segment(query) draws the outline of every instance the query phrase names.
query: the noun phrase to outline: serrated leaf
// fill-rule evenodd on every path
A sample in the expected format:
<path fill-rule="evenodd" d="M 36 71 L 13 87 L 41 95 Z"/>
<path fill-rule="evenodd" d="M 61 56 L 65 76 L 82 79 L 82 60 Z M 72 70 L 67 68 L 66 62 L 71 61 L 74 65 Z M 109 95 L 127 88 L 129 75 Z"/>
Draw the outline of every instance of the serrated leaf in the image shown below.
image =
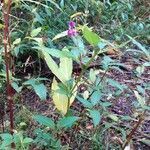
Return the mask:
<path fill-rule="evenodd" d="M 36 115 L 32 117 L 34 118 L 34 119 L 42 125 L 44 125 L 52 129 L 56 128 L 55 127 L 55 124 L 53 120 L 52 119 L 45 116 L 40 115 Z"/>
<path fill-rule="evenodd" d="M 83 29 L 83 35 L 84 37 L 89 43 L 90 44 L 94 46 L 98 46 L 99 42 L 100 44 L 101 39 L 97 34 L 91 31 L 91 29 L 86 26 L 84 26 Z"/>
<path fill-rule="evenodd" d="M 91 96 L 91 98 L 90 98 L 93 105 L 93 106 L 99 103 L 101 96 L 101 95 L 100 91 L 95 91 Z"/>
<path fill-rule="evenodd" d="M 72 116 L 71 117 L 67 117 L 63 118 L 58 121 L 57 125 L 59 129 L 62 128 L 70 128 L 79 118 L 80 117 Z"/>
<path fill-rule="evenodd" d="M 91 119 L 92 118 L 94 126 L 96 127 L 100 122 L 101 118 L 100 112 L 96 110 L 89 110 L 90 114 Z"/>
<path fill-rule="evenodd" d="M 40 33 L 42 28 L 40 26 L 39 28 L 33 29 L 31 32 L 31 37 L 35 37 Z"/>
<path fill-rule="evenodd" d="M 78 96 L 76 98 L 82 103 L 84 107 L 88 108 L 92 108 L 93 107 L 92 103 L 89 102 L 89 101 Z"/>

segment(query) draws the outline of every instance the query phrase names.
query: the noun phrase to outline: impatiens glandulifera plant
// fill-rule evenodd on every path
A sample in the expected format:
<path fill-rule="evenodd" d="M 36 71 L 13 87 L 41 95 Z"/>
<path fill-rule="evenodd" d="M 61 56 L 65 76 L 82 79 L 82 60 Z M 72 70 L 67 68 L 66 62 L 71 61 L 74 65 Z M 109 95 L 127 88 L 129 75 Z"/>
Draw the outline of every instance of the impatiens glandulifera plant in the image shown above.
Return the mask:
<path fill-rule="evenodd" d="M 52 72 L 61 82 L 59 84 L 57 81 L 54 77 L 51 89 L 52 91 L 52 98 L 54 103 L 56 107 L 61 113 L 65 115 L 67 112 L 68 108 L 72 103 L 74 100 L 76 96 L 76 87 L 73 91 L 73 94 L 70 96 L 71 93 L 70 92 L 72 88 L 72 86 L 76 83 L 73 81 L 71 81 L 72 79 L 73 63 L 72 58 L 64 57 L 66 56 L 60 57 L 60 62 L 59 67 L 55 61 L 54 63 L 54 61 L 49 54 L 44 51 L 42 51 L 45 59 L 48 66 Z M 62 52 L 68 52 L 67 49 L 63 49 Z M 70 97 L 70 101 L 69 99 Z M 69 101 L 71 102 L 68 102 Z"/>
<path fill-rule="evenodd" d="M 41 115 L 34 115 L 33 118 L 36 121 L 41 125 L 42 125 L 41 128 L 36 129 L 34 133 L 36 134 L 36 140 L 35 138 L 34 143 L 37 143 L 37 145 L 40 145 L 40 148 L 48 148 L 53 149 L 54 146 L 54 149 L 61 149 L 61 143 L 59 138 L 58 135 L 63 133 L 62 130 L 65 131 L 67 129 L 72 127 L 79 119 L 79 117 L 73 116 L 67 116 L 62 118 L 57 121 L 54 122 L 51 118 Z"/>
<path fill-rule="evenodd" d="M 54 49 L 46 47 L 45 47 L 40 38 L 33 38 L 33 40 L 37 41 L 38 46 L 33 47 L 37 49 L 42 53 L 42 54 L 49 68 L 55 76 L 53 79 L 53 82 L 51 88 L 51 92 L 53 101 L 57 109 L 64 115 L 68 112 L 69 108 L 75 99 L 75 98 L 77 94 L 77 89 L 84 74 L 87 69 L 91 63 L 99 53 L 102 53 L 102 45 L 106 45 L 99 36 L 95 33 L 91 31 L 91 29 L 86 26 L 81 26 L 80 28 L 83 34 L 83 36 L 86 40 L 93 48 L 92 57 L 87 57 L 88 51 L 85 47 L 82 40 L 81 36 L 79 36 L 76 29 L 75 30 L 75 25 L 74 21 L 69 23 L 69 28 L 67 32 L 65 32 L 65 35 L 68 35 L 73 41 L 75 45 L 75 47 L 65 47 L 61 50 Z M 82 70 L 79 76 L 76 80 L 72 78 L 73 65 L 73 61 L 75 61 L 81 65 Z M 60 60 L 60 64 L 56 63 L 52 57 L 52 56 L 57 58 Z M 56 34 L 57 39 L 64 36 L 64 34 L 60 33 L 58 37 Z M 68 50 L 71 49 L 71 51 Z"/>

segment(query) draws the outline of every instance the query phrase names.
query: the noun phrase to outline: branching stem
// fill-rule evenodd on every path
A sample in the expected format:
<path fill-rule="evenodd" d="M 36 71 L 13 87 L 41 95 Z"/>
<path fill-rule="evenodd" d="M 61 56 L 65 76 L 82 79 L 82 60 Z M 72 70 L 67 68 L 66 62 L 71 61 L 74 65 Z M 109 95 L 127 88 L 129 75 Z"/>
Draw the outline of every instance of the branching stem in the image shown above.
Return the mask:
<path fill-rule="evenodd" d="M 67 110 L 69 110 L 70 104 L 70 100 L 73 94 L 75 89 L 78 85 L 78 84 L 81 80 L 82 77 L 89 66 L 92 62 L 96 56 L 97 54 L 98 56 L 99 50 L 95 50 L 93 55 L 87 63 L 83 66 L 82 65 L 82 70 L 78 78 L 77 79 L 75 84 L 71 90 L 71 92 L 69 93 L 71 93 L 69 97 L 68 96 L 68 101 Z"/>

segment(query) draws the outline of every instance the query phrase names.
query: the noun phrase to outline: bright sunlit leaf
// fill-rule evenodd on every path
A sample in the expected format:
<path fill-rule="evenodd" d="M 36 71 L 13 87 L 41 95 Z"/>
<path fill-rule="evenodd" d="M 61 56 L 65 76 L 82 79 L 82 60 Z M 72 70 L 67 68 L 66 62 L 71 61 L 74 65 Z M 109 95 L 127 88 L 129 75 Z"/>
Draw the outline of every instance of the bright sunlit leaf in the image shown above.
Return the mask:
<path fill-rule="evenodd" d="M 52 98 L 55 105 L 58 110 L 64 115 L 67 113 L 68 109 L 68 99 L 67 95 L 66 95 L 62 93 L 58 92 L 59 88 L 58 83 L 54 77 L 53 81 L 51 89 L 52 89 Z M 76 94 L 76 87 L 75 90 L 74 89 L 73 94 L 70 100 L 70 102 L 69 106 L 72 104 L 75 98 Z"/>

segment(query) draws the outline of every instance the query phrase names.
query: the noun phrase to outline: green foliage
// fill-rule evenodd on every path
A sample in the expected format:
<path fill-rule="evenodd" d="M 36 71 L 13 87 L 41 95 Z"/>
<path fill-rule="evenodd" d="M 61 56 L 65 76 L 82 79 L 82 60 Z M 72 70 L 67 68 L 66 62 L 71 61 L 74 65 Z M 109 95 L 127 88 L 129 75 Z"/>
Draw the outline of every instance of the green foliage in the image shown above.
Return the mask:
<path fill-rule="evenodd" d="M 98 46 L 98 45 L 101 41 L 100 37 L 95 33 L 94 33 L 91 31 L 90 30 L 86 25 L 84 28 L 83 26 L 83 35 L 86 40 L 92 45 L 94 46 Z"/>
<path fill-rule="evenodd" d="M 40 123 L 41 124 L 53 129 L 55 128 L 55 124 L 50 118 L 42 116 L 43 115 L 37 115 L 33 117 L 35 118 L 34 119 Z"/>
<path fill-rule="evenodd" d="M 36 93 L 40 98 L 42 100 L 46 100 L 47 92 L 46 86 L 42 83 L 41 83 L 38 81 L 44 80 L 46 79 L 39 78 L 37 79 L 31 79 L 23 83 L 23 85 L 28 85 L 32 86 L 32 87 Z"/>
<path fill-rule="evenodd" d="M 55 124 L 50 118 L 40 115 L 36 115 L 32 117 L 34 118 L 34 119 L 41 124 L 46 126 L 47 127 L 52 128 L 50 129 L 54 129 L 57 128 L 55 129 L 69 128 L 73 126 L 73 124 L 80 118 L 73 116 L 65 117 L 59 120 L 56 124 L 55 126 Z"/>
<path fill-rule="evenodd" d="M 16 111 L 18 112 L 15 127 L 26 132 L 16 131 L 13 135 L 6 133 L 0 135 L 0 149 L 10 149 L 12 143 L 15 143 L 17 150 L 26 150 L 33 146 L 38 149 L 66 149 L 72 148 L 68 140 L 64 145 L 64 139 L 71 135 L 73 140 L 79 136 L 82 136 L 75 141 L 79 142 L 79 149 L 81 148 L 83 139 L 87 141 L 92 143 L 90 149 L 117 149 L 121 147 L 119 143 L 123 144 L 127 139 L 127 134 L 130 133 L 130 122 L 134 123 L 142 113 L 144 119 L 146 113 L 150 110 L 147 93 L 150 89 L 147 79 L 143 77 L 148 72 L 150 65 L 149 38 L 149 19 L 147 16 L 149 9 L 139 1 L 131 0 L 120 1 L 114 0 L 101 1 L 95 0 L 59 0 L 61 1 L 49 0 L 38 1 L 32 0 L 14 0 L 12 6 L 10 18 L 10 27 L 11 39 L 10 43 L 11 51 L 11 55 L 14 59 L 11 68 L 15 68 L 15 72 L 10 72 L 11 85 L 19 96 L 19 103 L 15 104 L 15 108 L 19 107 Z M 50 109 L 49 114 L 52 118 L 40 114 L 39 110 L 35 110 L 39 115 L 32 115 L 30 111 L 24 107 L 26 99 L 22 99 L 22 91 L 26 88 L 34 91 L 42 101 L 37 103 L 47 102 L 46 99 L 52 98 L 54 104 L 59 112 L 55 111 L 57 115 L 53 115 L 55 109 Z M 5 90 L 6 76 L 6 72 L 3 43 L 0 46 L 0 95 Z M 115 70 L 122 74 L 131 73 L 131 82 L 139 84 L 133 86 L 117 79 L 112 72 Z M 70 19 L 76 22 L 77 36 L 67 37 L 68 31 L 67 25 Z M 125 104 L 118 99 L 125 99 L 127 102 L 131 94 L 133 95 L 132 102 L 128 102 L 132 108 L 131 115 L 127 107 L 127 114 L 120 114 Z M 1 44 L 3 39 L 4 19 L 0 11 L 0 38 Z M 129 54 L 134 64 L 131 69 L 127 62 L 122 59 L 124 57 Z M 31 118 L 39 124 L 38 127 L 36 125 L 29 129 Z M 33 138 L 29 138 L 26 134 L 33 130 L 31 129 L 35 129 Z M 42 71 L 46 72 L 48 70 L 53 73 L 52 77 L 46 76 Z M 147 139 L 137 139 L 149 146 Z M 114 51 L 117 50 L 117 53 L 113 54 L 108 55 L 110 51 Z M 47 103 L 49 108 L 53 108 L 51 103 Z M 117 103 L 120 107 L 115 110 Z M 3 118 L 0 114 L 0 123 Z M 0 103 L 0 112 L 1 110 L 1 101 Z M 3 123 L 7 122 L 6 118 Z M 77 64 L 77 69 L 74 68 Z M 4 99 L 4 106 L 6 102 Z M 50 90 L 47 89 L 51 86 Z M 48 81 L 48 84 L 44 84 Z"/>
<path fill-rule="evenodd" d="M 35 143 L 37 148 L 42 148 L 40 149 L 45 148 L 50 149 L 54 149 L 58 150 L 56 149 L 61 149 L 62 146 L 60 140 L 56 139 L 52 134 L 46 132 L 41 129 L 38 128 L 34 130 L 34 133 L 36 137 L 34 140 L 34 144 Z"/>
<path fill-rule="evenodd" d="M 72 127 L 72 126 L 74 123 L 75 122 L 80 118 L 73 116 L 68 116 L 70 117 L 66 117 L 59 120 L 57 124 L 57 128 L 61 129 L 62 128 L 68 128 Z"/>
<path fill-rule="evenodd" d="M 9 149 L 11 148 L 11 144 L 14 143 L 15 143 L 16 149 L 17 150 L 28 150 L 31 143 L 33 143 L 33 139 L 28 137 L 24 137 L 22 132 L 21 131 L 19 132 L 14 133 L 13 137 L 12 135 L 8 133 L 0 134 L 1 139 L 0 142 L 1 144 L 0 149 L 5 150 Z"/>
<path fill-rule="evenodd" d="M 91 118 L 93 119 L 93 122 L 95 127 L 100 123 L 101 117 L 100 112 L 96 110 L 89 110 Z"/>

